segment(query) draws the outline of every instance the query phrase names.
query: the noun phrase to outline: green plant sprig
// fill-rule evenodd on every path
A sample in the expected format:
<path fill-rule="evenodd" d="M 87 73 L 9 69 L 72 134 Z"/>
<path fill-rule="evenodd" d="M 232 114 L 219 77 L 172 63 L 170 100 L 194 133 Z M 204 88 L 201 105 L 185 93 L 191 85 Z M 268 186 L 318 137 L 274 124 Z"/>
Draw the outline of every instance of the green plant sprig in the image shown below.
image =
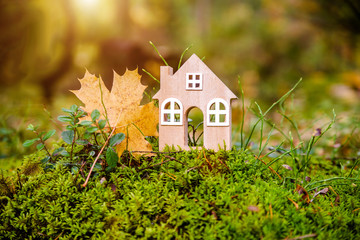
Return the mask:
<path fill-rule="evenodd" d="M 43 149 L 45 150 L 50 160 L 51 158 L 52 160 L 52 156 L 49 151 L 45 144 L 45 140 L 46 141 L 53 136 L 56 132 L 57 131 L 53 129 L 47 132 L 37 132 L 38 126 L 34 126 L 31 124 L 29 124 L 27 128 L 27 130 L 29 130 L 35 133 L 37 137 L 32 139 L 26 140 L 23 144 L 24 147 L 29 147 L 33 145 L 34 143 L 39 142 L 36 147 L 38 151 L 42 150 Z"/>

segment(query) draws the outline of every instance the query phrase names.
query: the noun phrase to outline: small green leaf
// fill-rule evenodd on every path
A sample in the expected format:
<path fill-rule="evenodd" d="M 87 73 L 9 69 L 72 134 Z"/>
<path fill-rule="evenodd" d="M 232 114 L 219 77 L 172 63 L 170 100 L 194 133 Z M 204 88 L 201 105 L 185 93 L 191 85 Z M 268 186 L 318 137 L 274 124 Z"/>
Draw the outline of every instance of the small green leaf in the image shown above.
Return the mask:
<path fill-rule="evenodd" d="M 91 117 L 94 123 L 100 116 L 100 112 L 96 109 L 92 111 L 91 116 Z"/>
<path fill-rule="evenodd" d="M 52 156 L 56 156 L 60 154 L 61 152 L 65 150 L 65 148 L 64 147 L 60 147 L 60 148 L 55 149 L 52 154 Z"/>
<path fill-rule="evenodd" d="M 29 124 L 27 128 L 27 130 L 34 131 L 35 131 L 35 127 L 31 124 Z"/>
<path fill-rule="evenodd" d="M 87 145 L 89 142 L 85 140 L 79 139 L 75 141 L 77 144 L 82 145 Z"/>
<path fill-rule="evenodd" d="M 45 134 L 45 132 L 43 131 L 38 134 L 38 135 L 41 139 Z"/>
<path fill-rule="evenodd" d="M 60 155 L 66 157 L 70 157 L 70 153 L 65 150 L 64 150 L 60 152 Z"/>
<path fill-rule="evenodd" d="M 71 173 L 73 174 L 77 174 L 79 172 L 79 168 L 77 166 L 73 166 L 71 169 Z"/>
<path fill-rule="evenodd" d="M 86 140 L 87 139 L 91 138 L 93 136 L 92 133 L 85 132 L 82 137 L 82 138 Z"/>
<path fill-rule="evenodd" d="M 91 151 L 89 154 L 90 156 L 94 156 L 95 155 L 95 151 Z"/>
<path fill-rule="evenodd" d="M 72 144 L 72 143 L 74 139 L 74 132 L 72 131 L 66 131 L 62 132 L 62 138 L 66 143 L 71 144 Z"/>
<path fill-rule="evenodd" d="M 86 116 L 87 115 L 86 112 L 85 112 L 81 110 L 77 113 L 76 118 L 80 118 Z"/>
<path fill-rule="evenodd" d="M 112 168 L 116 167 L 117 163 L 119 159 L 118 155 L 117 154 L 113 149 L 114 148 L 108 148 L 106 154 L 106 161 L 110 168 Z"/>
<path fill-rule="evenodd" d="M 70 109 L 62 108 L 62 111 L 66 113 L 72 113 L 74 112 Z"/>
<path fill-rule="evenodd" d="M 109 146 L 113 147 L 121 143 L 125 138 L 125 134 L 121 133 L 119 133 L 115 135 L 110 138 L 109 142 Z"/>
<path fill-rule="evenodd" d="M 93 133 L 99 130 L 98 128 L 94 126 L 89 126 L 91 127 L 86 128 L 86 131 L 89 133 Z"/>
<path fill-rule="evenodd" d="M 102 169 L 102 168 L 101 164 L 97 163 L 96 163 L 94 167 L 94 172 L 101 171 Z"/>
<path fill-rule="evenodd" d="M 43 136 L 43 141 L 45 141 L 51 137 L 56 133 L 56 130 L 52 129 L 54 130 L 51 130 L 45 134 L 44 138 Z"/>
<path fill-rule="evenodd" d="M 61 122 L 72 122 L 73 120 L 74 119 L 68 116 L 62 115 L 60 115 L 59 117 L 58 115 L 58 120 Z"/>
<path fill-rule="evenodd" d="M 66 130 L 70 130 L 72 131 L 77 127 L 72 125 L 67 125 L 66 128 Z"/>
<path fill-rule="evenodd" d="M 71 106 L 70 109 L 74 114 L 78 109 L 78 106 L 74 104 L 74 105 Z"/>
<path fill-rule="evenodd" d="M 35 139 L 26 140 L 23 144 L 24 147 L 29 147 L 35 143 L 36 142 L 40 140 L 40 138 L 33 138 Z"/>
<path fill-rule="evenodd" d="M 50 160 L 50 156 L 48 156 L 46 157 L 41 160 L 41 164 L 45 164 L 46 163 Z"/>
<path fill-rule="evenodd" d="M 44 148 L 44 144 L 43 143 L 39 143 L 39 145 L 38 143 L 36 147 L 38 151 L 39 149 L 39 151 L 43 149 Z"/>
<path fill-rule="evenodd" d="M 82 121 L 80 124 L 80 125 L 85 126 L 90 126 L 92 123 L 92 121 L 84 120 L 86 121 Z"/>
<path fill-rule="evenodd" d="M 106 125 L 106 120 L 103 119 L 99 121 L 98 124 L 100 129 L 103 129 Z"/>

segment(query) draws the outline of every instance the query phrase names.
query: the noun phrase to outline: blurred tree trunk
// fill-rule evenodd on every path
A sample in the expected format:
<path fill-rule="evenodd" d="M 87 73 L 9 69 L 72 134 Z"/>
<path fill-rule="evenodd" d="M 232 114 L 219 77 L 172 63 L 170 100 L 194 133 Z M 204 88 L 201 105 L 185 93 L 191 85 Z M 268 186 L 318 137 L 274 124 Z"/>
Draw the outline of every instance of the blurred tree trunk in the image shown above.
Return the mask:
<path fill-rule="evenodd" d="M 67 27 L 64 39 L 62 44 L 63 46 L 63 53 L 61 58 L 54 68 L 40 77 L 40 82 L 43 92 L 43 96 L 47 99 L 45 100 L 51 101 L 52 96 L 55 90 L 54 87 L 56 87 L 56 83 L 70 70 L 73 65 L 73 59 L 75 39 L 75 18 L 73 10 L 70 4 L 69 0 L 64 0 L 62 2 L 67 21 Z"/>
<path fill-rule="evenodd" d="M 61 0 L 62 8 L 58 11 L 64 12 L 66 21 L 66 33 L 60 32 L 57 37 L 64 40 L 58 40 L 53 36 L 51 40 L 55 47 L 61 46 L 61 55 L 58 60 L 52 61 L 54 56 L 52 52 L 48 53 L 40 43 L 47 36 L 43 35 L 42 22 L 48 20 L 44 16 L 39 7 L 42 2 L 37 5 L 31 1 L 11 0 L 13 1 L 0 0 L 0 83 L 5 86 L 15 85 L 22 81 L 27 81 L 33 84 L 39 84 L 46 99 L 50 101 L 55 89 L 56 83 L 70 70 L 73 65 L 74 44 L 75 32 L 75 19 L 73 10 L 70 4 L 70 0 Z M 48 58 L 47 62 L 43 60 Z"/>

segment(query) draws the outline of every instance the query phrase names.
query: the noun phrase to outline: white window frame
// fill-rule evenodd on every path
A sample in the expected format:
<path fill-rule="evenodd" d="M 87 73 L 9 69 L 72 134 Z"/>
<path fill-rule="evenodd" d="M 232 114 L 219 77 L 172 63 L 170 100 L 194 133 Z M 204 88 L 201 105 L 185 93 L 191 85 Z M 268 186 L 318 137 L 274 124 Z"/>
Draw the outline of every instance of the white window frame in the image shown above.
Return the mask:
<path fill-rule="evenodd" d="M 161 108 L 161 125 L 183 125 L 183 106 L 182 104 L 178 99 L 174 98 L 168 98 L 162 103 Z M 170 121 L 165 121 L 164 115 L 166 114 L 170 114 Z M 180 121 L 178 122 L 175 121 L 175 114 L 180 114 Z M 170 109 L 165 109 L 166 103 L 167 105 L 170 101 Z M 179 106 L 179 109 L 175 109 L 175 104 L 176 102 Z"/>
<path fill-rule="evenodd" d="M 186 73 L 186 90 L 202 90 L 203 74 L 201 73 Z M 199 79 L 197 81 L 196 78 L 197 74 L 199 77 Z M 199 84 L 199 87 L 196 87 L 196 84 Z M 188 86 L 191 84 L 192 84 L 192 87 Z M 192 76 L 192 79 L 190 79 L 190 76 Z"/>
<path fill-rule="evenodd" d="M 224 99 L 218 98 L 214 98 L 216 99 L 212 99 L 207 105 L 207 126 L 229 126 L 229 112 L 230 110 L 229 105 Z M 225 115 L 225 120 L 224 122 L 220 122 L 220 115 Z M 210 120 L 210 116 L 212 115 L 215 115 L 215 122 L 211 122 Z M 224 104 L 225 110 L 221 110 L 220 107 L 220 103 Z M 213 110 L 210 109 L 211 105 L 214 104 L 215 102 L 215 109 Z"/>

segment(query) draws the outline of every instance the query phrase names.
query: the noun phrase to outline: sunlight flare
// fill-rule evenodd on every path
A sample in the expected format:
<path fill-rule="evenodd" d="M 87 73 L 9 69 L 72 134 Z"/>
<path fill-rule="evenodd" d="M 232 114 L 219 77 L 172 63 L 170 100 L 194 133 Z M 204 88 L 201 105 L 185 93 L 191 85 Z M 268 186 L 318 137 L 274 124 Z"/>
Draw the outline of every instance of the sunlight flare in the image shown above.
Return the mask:
<path fill-rule="evenodd" d="M 99 5 L 100 1 L 101 0 L 77 0 L 77 5 L 80 7 L 82 7 L 86 9 L 93 9 L 97 7 Z"/>

